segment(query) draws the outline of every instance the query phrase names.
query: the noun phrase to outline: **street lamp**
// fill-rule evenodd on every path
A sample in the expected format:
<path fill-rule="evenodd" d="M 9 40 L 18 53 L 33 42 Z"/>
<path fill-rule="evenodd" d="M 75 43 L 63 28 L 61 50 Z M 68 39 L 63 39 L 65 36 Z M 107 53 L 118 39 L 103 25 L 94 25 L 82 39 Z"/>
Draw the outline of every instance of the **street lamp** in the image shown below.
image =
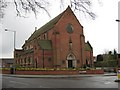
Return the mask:
<path fill-rule="evenodd" d="M 117 22 L 120 22 L 120 20 L 116 19 Z"/>
<path fill-rule="evenodd" d="M 119 61 L 119 53 L 117 57 L 118 60 L 118 69 L 117 69 L 117 76 L 118 76 L 118 79 L 117 80 L 115 80 L 115 82 L 120 82 L 120 66 L 119 66 L 120 61 Z M 118 22 L 119 24 L 120 20 L 119 19 L 116 19 L 116 22 Z M 119 51 L 119 43 L 118 43 L 118 51 Z M 119 30 L 118 30 L 118 34 L 119 34 Z M 118 27 L 118 29 L 120 28 Z M 118 38 L 119 39 L 119 37 Z M 118 25 L 119 26 L 119 25 Z M 119 35 L 118 35 L 119 36 Z M 119 42 L 119 41 L 118 41 Z"/>
<path fill-rule="evenodd" d="M 14 50 L 15 50 L 16 38 L 16 31 L 5 29 L 5 31 L 13 32 L 14 34 Z"/>
<path fill-rule="evenodd" d="M 114 20 L 119 23 L 120 23 L 120 20 L 118 19 Z M 118 67 L 120 67 L 119 65 L 120 61 L 118 59 Z M 119 30 L 118 31 L 118 37 L 119 35 Z M 119 45 L 118 46 L 118 52 L 119 50 Z M 119 44 L 119 40 L 118 40 L 118 44 Z M 119 29 L 119 27 L 117 28 Z M 119 37 L 117 38 L 119 39 Z"/>

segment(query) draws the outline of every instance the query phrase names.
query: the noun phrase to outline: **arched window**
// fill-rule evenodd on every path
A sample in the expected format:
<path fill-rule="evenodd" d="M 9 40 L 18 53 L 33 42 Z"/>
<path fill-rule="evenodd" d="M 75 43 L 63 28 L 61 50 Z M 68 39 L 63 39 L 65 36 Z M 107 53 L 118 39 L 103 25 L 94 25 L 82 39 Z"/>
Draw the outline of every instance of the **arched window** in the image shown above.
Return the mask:
<path fill-rule="evenodd" d="M 73 49 L 72 48 L 72 41 L 70 36 L 69 43 L 69 50 Z"/>

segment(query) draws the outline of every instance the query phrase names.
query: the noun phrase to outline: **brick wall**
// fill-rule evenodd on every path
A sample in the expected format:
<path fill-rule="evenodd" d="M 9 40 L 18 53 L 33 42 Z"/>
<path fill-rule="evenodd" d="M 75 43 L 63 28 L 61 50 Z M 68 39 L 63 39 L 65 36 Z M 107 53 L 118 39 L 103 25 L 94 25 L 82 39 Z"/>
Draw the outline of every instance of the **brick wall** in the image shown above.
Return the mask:
<path fill-rule="evenodd" d="M 75 55 L 76 59 L 76 61 L 79 61 L 79 63 L 77 63 L 76 67 L 81 67 L 83 64 L 85 60 L 84 46 L 85 42 L 84 38 L 81 38 L 80 35 L 84 35 L 83 30 L 83 28 L 78 21 L 71 10 L 69 8 L 60 19 L 55 26 L 52 31 L 55 31 L 60 33 L 52 36 L 54 39 L 52 40 L 53 44 L 53 51 L 54 49 L 53 53 L 54 55 L 54 60 L 58 60 L 54 63 L 57 65 L 60 65 L 61 68 L 63 68 L 67 66 L 66 62 L 67 56 L 70 53 L 69 48 L 69 42 L 71 36 L 72 46 L 72 50 L 71 50 L 74 55 Z M 72 25 L 74 29 L 73 33 L 71 34 L 68 33 L 66 29 L 66 28 L 68 24 L 68 23 L 72 24 Z M 63 61 L 66 63 L 62 64 L 62 62 Z M 54 50 L 55 47 L 56 50 Z M 82 47 L 82 52 L 81 50 Z M 49 32 L 51 32 L 50 30 Z"/>
<path fill-rule="evenodd" d="M 35 71 L 29 71 L 25 70 L 27 71 L 16 71 L 16 74 L 23 75 L 72 75 L 85 74 L 104 74 L 104 71 L 102 70 L 81 70 L 83 71 L 77 70 L 49 70 Z M 9 70 L 5 70 L 1 72 L 4 74 L 10 74 L 10 71 Z"/>
<path fill-rule="evenodd" d="M 85 51 L 86 59 L 88 60 L 88 64 L 92 67 L 94 66 L 94 62 L 93 59 L 94 61 L 93 56 L 93 52 L 91 51 Z"/>

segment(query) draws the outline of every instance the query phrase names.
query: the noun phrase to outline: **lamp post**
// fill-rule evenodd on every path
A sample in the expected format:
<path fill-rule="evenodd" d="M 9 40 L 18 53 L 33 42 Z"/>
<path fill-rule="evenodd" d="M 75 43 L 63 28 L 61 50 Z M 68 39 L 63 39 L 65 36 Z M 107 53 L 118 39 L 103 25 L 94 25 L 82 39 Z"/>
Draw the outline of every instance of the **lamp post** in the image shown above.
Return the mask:
<path fill-rule="evenodd" d="M 118 60 L 118 69 L 117 69 L 117 76 L 118 76 L 118 79 L 117 80 L 115 80 L 115 82 L 120 82 L 120 66 L 119 66 L 120 61 L 119 61 L 119 53 L 117 57 Z M 114 20 L 119 23 L 120 21 L 119 19 Z M 118 50 L 119 50 L 119 41 L 118 41 Z M 119 34 L 119 30 L 118 30 L 118 34 Z M 119 39 L 119 37 L 118 38 Z M 119 25 L 118 25 L 119 26 Z M 118 28 L 119 29 L 119 28 Z M 119 36 L 119 35 L 118 36 Z"/>
<path fill-rule="evenodd" d="M 120 35 L 119 28 L 119 24 L 118 27 L 118 40 L 119 38 L 119 33 Z M 119 39 L 118 42 L 118 53 L 119 53 L 119 47 L 120 49 L 119 44 Z M 119 63 L 120 63 L 119 59 L 118 60 L 118 69 L 120 67 Z M 119 23 L 120 21 L 119 19 L 114 20 Z M 118 54 L 118 58 L 119 58 L 119 54 Z"/>
<path fill-rule="evenodd" d="M 13 56 L 14 58 L 14 54 L 16 42 L 16 31 L 10 30 L 9 29 L 5 29 L 5 31 L 12 32 L 14 33 L 14 45 Z M 15 61 L 14 59 L 13 65 L 14 67 L 10 68 L 12 69 L 12 73 L 11 74 L 15 73 L 15 65 Z"/>

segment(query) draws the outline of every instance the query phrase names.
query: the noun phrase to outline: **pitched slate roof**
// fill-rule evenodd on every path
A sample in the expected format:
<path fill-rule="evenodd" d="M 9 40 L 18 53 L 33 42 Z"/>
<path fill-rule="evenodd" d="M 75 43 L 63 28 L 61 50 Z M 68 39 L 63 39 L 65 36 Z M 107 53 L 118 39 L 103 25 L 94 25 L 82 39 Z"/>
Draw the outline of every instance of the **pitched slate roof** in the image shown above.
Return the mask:
<path fill-rule="evenodd" d="M 89 42 L 88 40 L 86 44 L 85 42 L 85 51 L 93 51 L 93 49 L 90 43 Z"/>
<path fill-rule="evenodd" d="M 32 40 L 37 37 L 41 34 L 53 28 L 60 19 L 66 10 L 60 14 L 47 23 L 33 33 L 28 40 L 28 41 Z M 69 6 L 69 8 L 70 8 L 70 7 Z"/>
<path fill-rule="evenodd" d="M 41 49 L 47 50 L 51 50 L 52 48 L 52 44 L 51 40 L 42 40 L 38 41 L 38 43 L 39 44 Z"/>

